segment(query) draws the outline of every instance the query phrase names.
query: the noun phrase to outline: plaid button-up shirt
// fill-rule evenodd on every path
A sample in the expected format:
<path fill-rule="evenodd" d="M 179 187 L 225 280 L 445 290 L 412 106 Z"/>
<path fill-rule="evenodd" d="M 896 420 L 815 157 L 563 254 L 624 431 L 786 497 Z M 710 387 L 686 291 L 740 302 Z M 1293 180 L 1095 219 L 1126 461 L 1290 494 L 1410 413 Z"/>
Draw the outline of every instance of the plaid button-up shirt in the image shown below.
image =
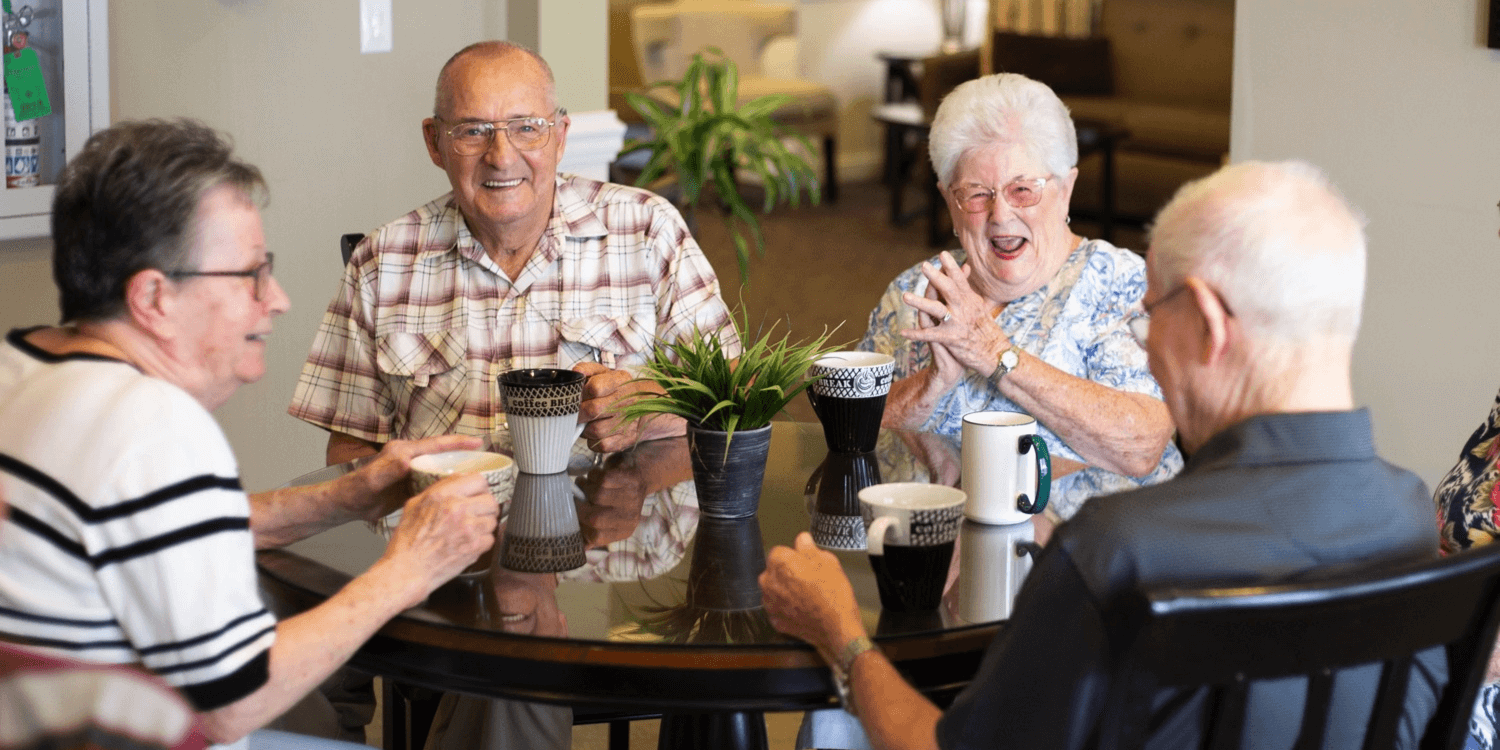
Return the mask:
<path fill-rule="evenodd" d="M 357 247 L 345 270 L 340 289 L 322 319 L 288 413 L 313 424 L 377 443 L 449 433 L 484 435 L 496 431 L 503 421 L 496 376 L 512 368 L 569 367 L 588 360 L 615 369 L 637 370 L 659 341 L 675 341 L 700 331 L 721 336 L 733 355 L 740 347 L 713 270 L 670 202 L 644 190 L 559 174 L 551 219 L 535 253 L 515 279 L 510 281 L 468 230 L 450 192 L 376 231 Z"/>

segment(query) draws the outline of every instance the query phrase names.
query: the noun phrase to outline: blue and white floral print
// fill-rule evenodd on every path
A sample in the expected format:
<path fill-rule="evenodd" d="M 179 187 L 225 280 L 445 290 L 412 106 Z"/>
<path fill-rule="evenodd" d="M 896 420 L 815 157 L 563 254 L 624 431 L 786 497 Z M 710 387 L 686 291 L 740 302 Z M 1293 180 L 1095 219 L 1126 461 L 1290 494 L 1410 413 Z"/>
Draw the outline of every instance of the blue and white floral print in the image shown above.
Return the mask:
<path fill-rule="evenodd" d="M 1067 373 L 1123 391 L 1143 393 L 1161 399 L 1160 389 L 1148 370 L 1146 354 L 1130 333 L 1127 321 L 1144 313 L 1140 304 L 1146 288 L 1145 265 L 1140 256 L 1100 240 L 1082 241 L 1049 284 L 1008 304 L 997 320 L 1014 345 Z M 899 332 L 917 327 L 916 311 L 901 300 L 902 292 L 925 293 L 926 280 L 917 265 L 896 277 L 871 314 L 868 329 L 859 349 L 893 354 L 897 380 L 929 366 L 932 352 L 926 343 L 908 341 Z M 1051 505 L 1063 519 L 1071 517 L 1088 498 L 1160 482 L 1176 474 L 1182 468 L 1183 459 L 1174 445 L 1168 445 L 1156 470 L 1142 478 L 1126 477 L 1094 467 L 1054 480 Z M 982 410 L 1024 411 L 1000 393 L 986 376 L 969 371 L 953 390 L 940 401 L 921 430 L 946 435 L 960 435 L 963 415 Z M 1083 460 L 1045 424 L 1038 426 L 1054 456 Z M 966 259 L 963 250 L 950 251 L 960 264 Z M 938 265 L 937 258 L 923 262 Z"/>

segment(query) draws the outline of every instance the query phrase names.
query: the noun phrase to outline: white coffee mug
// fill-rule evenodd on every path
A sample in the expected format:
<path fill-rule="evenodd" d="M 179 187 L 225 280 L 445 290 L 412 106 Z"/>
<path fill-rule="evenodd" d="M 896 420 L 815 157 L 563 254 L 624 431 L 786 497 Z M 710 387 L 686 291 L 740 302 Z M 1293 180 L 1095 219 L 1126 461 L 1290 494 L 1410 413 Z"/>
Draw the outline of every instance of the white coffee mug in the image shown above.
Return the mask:
<path fill-rule="evenodd" d="M 410 461 L 410 478 L 413 494 L 420 493 L 447 476 L 472 473 L 483 474 L 496 501 L 502 504 L 509 500 L 514 482 L 514 462 L 510 457 L 495 452 L 459 450 L 418 456 Z"/>
<path fill-rule="evenodd" d="M 1037 421 L 1028 414 L 1014 412 L 986 411 L 968 414 L 963 418 L 962 437 L 962 486 L 967 494 L 965 515 L 974 521 L 991 524 L 1015 524 L 1025 521 L 1045 508 L 1050 490 L 1051 470 L 1049 452 L 1044 439 L 1037 434 Z"/>
<path fill-rule="evenodd" d="M 528 474 L 555 474 L 566 470 L 573 446 L 586 426 L 578 422 L 582 395 L 586 379 L 581 373 L 554 368 L 540 368 L 508 371 L 499 375 L 499 389 L 513 443 L 515 461 L 520 472 Z"/>
<path fill-rule="evenodd" d="M 992 525 L 965 521 L 960 530 L 959 554 L 961 563 L 958 584 L 958 617 L 966 622 L 978 624 L 1007 619 L 1011 616 L 1015 598 L 1031 569 L 1033 560 L 1031 552 L 1034 548 L 1034 525 L 1028 521 L 1009 525 Z"/>

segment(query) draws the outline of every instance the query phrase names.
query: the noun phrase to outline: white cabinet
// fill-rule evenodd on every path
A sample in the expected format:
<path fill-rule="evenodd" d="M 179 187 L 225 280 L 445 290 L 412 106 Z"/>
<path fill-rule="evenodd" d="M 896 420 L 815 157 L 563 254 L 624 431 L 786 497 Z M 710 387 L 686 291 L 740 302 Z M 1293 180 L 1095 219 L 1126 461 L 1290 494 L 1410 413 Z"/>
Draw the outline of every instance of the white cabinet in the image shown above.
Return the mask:
<path fill-rule="evenodd" d="M 37 120 L 40 142 L 39 186 L 0 189 L 0 240 L 49 235 L 49 217 L 56 179 L 66 161 L 76 154 L 91 133 L 108 125 L 109 102 L 108 87 L 107 0 L 10 0 L 14 11 L 28 5 L 33 8 L 33 20 L 28 28 L 30 47 L 36 50 L 53 112 Z"/>

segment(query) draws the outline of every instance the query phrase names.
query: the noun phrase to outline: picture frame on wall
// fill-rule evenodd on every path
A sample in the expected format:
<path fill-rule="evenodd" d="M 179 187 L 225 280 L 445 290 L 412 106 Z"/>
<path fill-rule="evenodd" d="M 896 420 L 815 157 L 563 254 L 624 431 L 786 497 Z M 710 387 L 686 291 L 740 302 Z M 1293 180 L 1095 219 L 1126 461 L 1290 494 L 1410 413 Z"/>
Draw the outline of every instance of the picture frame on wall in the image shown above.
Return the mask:
<path fill-rule="evenodd" d="M 1489 0 L 1488 33 L 1488 39 L 1487 43 L 1489 48 L 1500 49 L 1500 0 Z"/>

